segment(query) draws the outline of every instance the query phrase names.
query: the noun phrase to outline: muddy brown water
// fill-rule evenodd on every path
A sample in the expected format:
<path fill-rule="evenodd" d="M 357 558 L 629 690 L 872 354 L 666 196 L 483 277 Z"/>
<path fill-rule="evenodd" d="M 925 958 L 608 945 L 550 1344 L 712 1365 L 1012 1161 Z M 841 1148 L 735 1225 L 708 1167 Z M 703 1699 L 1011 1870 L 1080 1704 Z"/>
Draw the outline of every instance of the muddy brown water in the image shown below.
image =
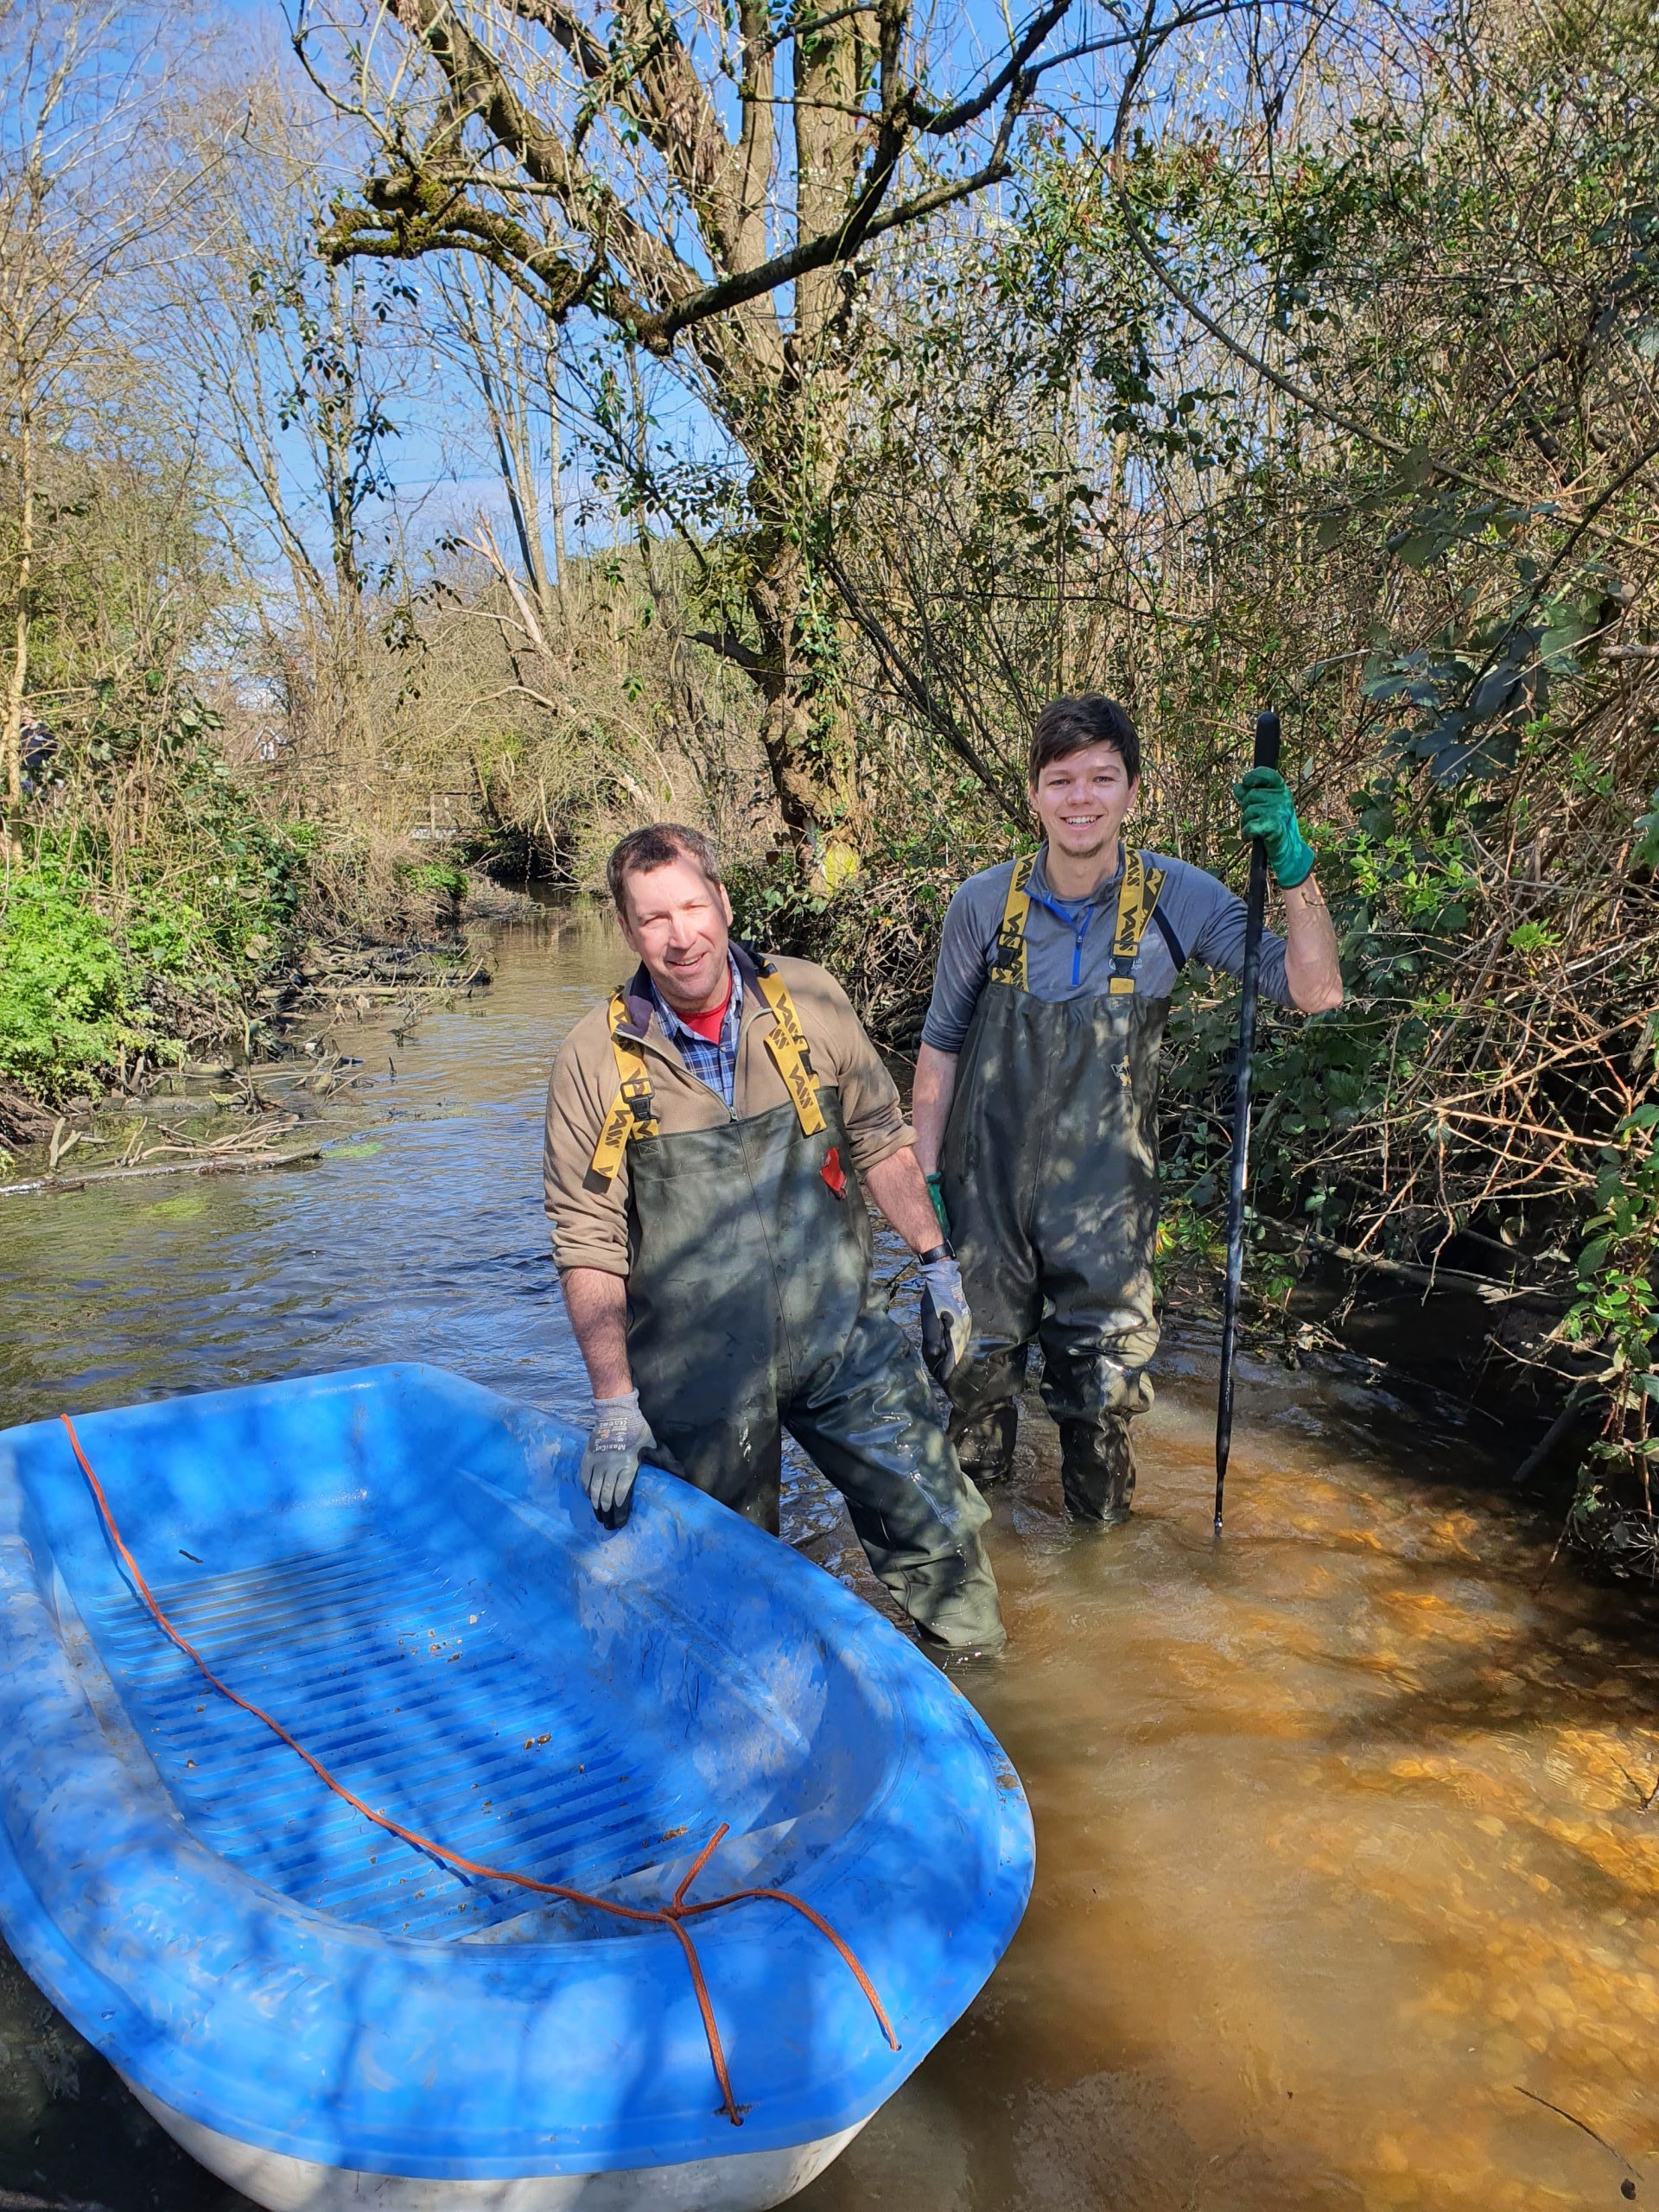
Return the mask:
<path fill-rule="evenodd" d="M 1212 1353 L 1198 1340 L 1166 1347 L 1158 1409 L 1142 1427 L 1141 1505 L 1127 1530 L 1092 1538 L 1065 1527 L 1047 1424 L 1030 1418 L 1015 1478 L 995 1497 L 994 1549 L 1014 1641 L 1007 1662 L 962 1678 L 1022 1773 L 1039 1835 L 1037 1888 L 1023 1929 L 988 1990 L 842 2160 L 798 2201 L 804 2212 L 1344 2212 L 1357 2207 L 1554 2208 L 1659 2202 L 1659 1807 L 1643 1808 L 1659 1770 L 1659 1646 L 1652 1610 L 1548 1569 L 1551 1531 L 1505 1491 L 1490 1429 L 1346 1377 L 1249 1368 L 1233 1451 L 1227 1536 L 1211 1541 Z M 586 1402 L 538 1211 L 537 1122 L 550 1052 L 619 967 L 602 918 L 575 913 L 502 930 L 496 988 L 428 1020 L 400 1046 L 370 1027 L 341 1039 L 381 1071 L 366 1128 L 315 1166 L 243 1179 L 137 1185 L 0 1206 L 0 1422 L 392 1357 L 429 1359 L 555 1408 Z M 121 2212 L 235 2212 L 243 2202 L 180 2153 L 0 1953 L 0 2206 L 76 2200 Z M 791 1526 L 832 1564 L 847 1550 L 822 1493 L 798 1485 Z"/>

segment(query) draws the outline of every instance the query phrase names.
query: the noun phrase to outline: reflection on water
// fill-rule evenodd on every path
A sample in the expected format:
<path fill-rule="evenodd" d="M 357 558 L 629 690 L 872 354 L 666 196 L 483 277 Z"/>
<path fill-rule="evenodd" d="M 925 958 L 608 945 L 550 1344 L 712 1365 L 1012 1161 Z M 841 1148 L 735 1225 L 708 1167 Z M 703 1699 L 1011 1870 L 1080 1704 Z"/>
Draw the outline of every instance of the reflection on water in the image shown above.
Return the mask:
<path fill-rule="evenodd" d="M 1042 1417 L 995 1509 L 995 1549 L 1014 1642 L 1009 1661 L 966 1684 L 1018 1764 L 1038 1822 L 1039 1883 L 1027 1921 L 992 1987 L 894 2102 L 800 2202 L 804 2212 L 1309 2212 L 1400 2205 L 1529 2211 L 1659 2199 L 1659 2116 L 1650 2081 L 1659 2037 L 1659 1807 L 1643 1808 L 1659 1768 L 1653 1613 L 1545 1574 L 1549 1540 L 1486 1478 L 1478 1436 L 1415 1417 L 1349 1383 L 1258 1373 L 1243 1388 L 1223 1545 L 1210 1541 L 1209 1370 L 1200 1348 L 1173 1346 L 1141 1445 L 1141 1507 L 1128 1529 L 1102 1537 L 1068 1531 Z M 496 989 L 394 1044 L 373 1130 L 313 1168 L 6 1204 L 0 1214 L 0 1421 L 391 1357 L 427 1358 L 550 1406 L 583 1402 L 581 1369 L 560 1311 L 540 1213 L 537 1124 L 551 1048 L 619 967 L 607 925 L 588 915 L 505 932 Z M 190 2165 L 10 1967 L 0 1982 L 0 2193 L 92 2200 L 121 2212 L 230 2212 L 243 2201 Z M 365 1028 L 346 1047 L 382 1065 L 391 1040 Z M 822 1503 L 798 1496 L 798 1523 L 823 1526 Z"/>

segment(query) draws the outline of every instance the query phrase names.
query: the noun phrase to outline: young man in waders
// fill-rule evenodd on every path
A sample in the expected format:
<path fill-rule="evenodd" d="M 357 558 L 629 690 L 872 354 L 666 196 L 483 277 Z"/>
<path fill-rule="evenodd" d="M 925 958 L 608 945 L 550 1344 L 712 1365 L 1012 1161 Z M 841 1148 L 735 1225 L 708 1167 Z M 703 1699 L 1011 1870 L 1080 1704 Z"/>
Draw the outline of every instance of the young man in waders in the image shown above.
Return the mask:
<path fill-rule="evenodd" d="M 961 1357 L 970 1328 L 958 1270 L 940 1231 L 893 1084 L 836 982 L 811 963 L 759 958 L 729 938 L 730 906 L 709 843 L 695 830 L 668 823 L 631 834 L 613 852 L 607 874 L 623 937 L 640 963 L 632 978 L 580 1021 L 563 1045 L 550 1083 L 543 1184 L 565 1300 L 594 1389 L 595 1421 L 581 1477 L 599 1519 L 613 1529 L 627 1520 L 642 1455 L 777 1533 L 782 1431 L 791 1434 L 842 1494 L 875 1573 L 934 1644 L 956 1652 L 991 1652 L 1005 1642 L 995 1582 L 979 1535 L 988 1512 L 937 1421 L 923 1365 L 870 1287 L 871 1237 L 865 1190 L 922 1262 L 925 1341 L 942 1373 Z"/>
<path fill-rule="evenodd" d="M 918 1156 L 962 1267 L 974 1327 L 968 1357 L 944 1382 L 953 1405 L 950 1431 L 965 1471 L 982 1484 L 1008 1472 L 1029 1344 L 1042 1344 L 1044 1401 L 1059 1426 L 1065 1501 L 1078 1520 L 1114 1524 L 1128 1516 L 1135 1478 L 1128 1424 L 1153 1402 L 1147 1369 L 1156 1346 L 1153 1266 L 1159 1205 L 1155 1128 L 1160 1040 L 1175 977 L 1189 959 L 1237 974 L 1246 931 L 1244 903 L 1212 876 L 1170 855 L 1135 850 L 1119 834 L 1138 797 L 1139 737 L 1124 709 L 1100 695 L 1055 699 L 1037 717 L 1029 750 L 1028 799 L 1045 837 L 1037 855 L 983 870 L 961 887 L 948 910 L 912 1099 Z M 1334 1009 L 1343 995 L 1335 937 L 1287 788 L 1275 771 L 1253 767 L 1235 787 L 1246 836 L 1262 836 L 1284 903 L 1285 936 L 1262 935 L 1259 988 L 1264 996 L 1307 1013 Z"/>

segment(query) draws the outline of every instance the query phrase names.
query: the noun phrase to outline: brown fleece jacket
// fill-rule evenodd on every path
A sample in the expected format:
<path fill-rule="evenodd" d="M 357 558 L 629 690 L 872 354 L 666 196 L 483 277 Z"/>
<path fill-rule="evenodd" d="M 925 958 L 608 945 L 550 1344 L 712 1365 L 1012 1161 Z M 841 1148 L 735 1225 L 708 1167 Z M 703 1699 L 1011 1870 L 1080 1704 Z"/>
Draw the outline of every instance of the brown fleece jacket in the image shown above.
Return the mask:
<path fill-rule="evenodd" d="M 608 1185 L 588 1172 L 601 1128 L 618 1091 L 618 1073 L 611 1041 L 608 1001 L 584 1014 L 562 1046 L 550 1082 L 545 1124 L 543 1183 L 559 1269 L 586 1266 L 625 1277 L 628 1274 L 628 1156 Z M 861 1173 L 915 1140 L 902 1114 L 897 1089 L 838 983 L 824 969 L 806 961 L 781 957 L 774 963 L 797 1011 L 819 1084 L 837 1089 L 853 1166 Z M 632 1025 L 642 1033 L 658 1127 L 662 1135 L 722 1125 L 729 1117 L 723 1098 L 690 1072 L 651 1006 L 642 969 L 626 988 Z M 742 949 L 734 946 L 744 986 L 733 1113 L 746 1119 L 788 1103 L 788 1093 L 764 1040 L 776 1025 Z"/>

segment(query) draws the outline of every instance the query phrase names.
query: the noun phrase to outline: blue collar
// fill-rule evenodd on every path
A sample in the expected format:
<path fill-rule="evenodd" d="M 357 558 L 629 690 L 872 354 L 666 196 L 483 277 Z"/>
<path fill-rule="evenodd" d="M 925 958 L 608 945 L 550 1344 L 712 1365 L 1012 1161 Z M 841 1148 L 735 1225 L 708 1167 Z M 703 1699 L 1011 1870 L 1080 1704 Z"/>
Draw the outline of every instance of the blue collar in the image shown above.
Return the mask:
<path fill-rule="evenodd" d="M 1122 878 L 1125 844 L 1121 836 L 1118 865 L 1084 899 L 1060 900 L 1049 886 L 1046 871 L 1047 842 L 1039 848 L 1026 887 L 1029 895 L 1058 914 L 1074 927 L 1076 910 L 1084 907 L 1097 908 L 1116 901 Z"/>

